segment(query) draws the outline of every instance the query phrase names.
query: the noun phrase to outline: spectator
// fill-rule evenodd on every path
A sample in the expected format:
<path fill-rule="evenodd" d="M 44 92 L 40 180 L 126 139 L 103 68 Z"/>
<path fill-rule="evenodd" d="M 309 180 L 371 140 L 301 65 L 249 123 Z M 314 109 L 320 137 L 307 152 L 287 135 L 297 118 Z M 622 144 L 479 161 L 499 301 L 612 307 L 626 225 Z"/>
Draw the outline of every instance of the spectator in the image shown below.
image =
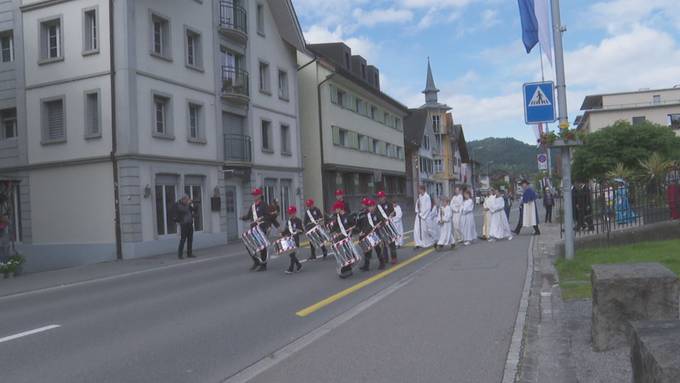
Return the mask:
<path fill-rule="evenodd" d="M 545 220 L 546 223 L 552 223 L 552 212 L 554 204 L 554 197 L 552 193 L 548 187 L 546 187 L 544 192 L 543 203 L 544 206 L 546 211 Z"/>
<path fill-rule="evenodd" d="M 193 235 L 194 229 L 193 225 L 194 217 L 194 208 L 191 200 L 188 195 L 184 195 L 176 206 L 175 220 L 180 226 L 180 240 L 178 248 L 178 258 L 183 260 L 183 254 L 185 242 L 186 242 L 187 251 L 186 253 L 188 258 L 196 258 L 192 253 Z"/>

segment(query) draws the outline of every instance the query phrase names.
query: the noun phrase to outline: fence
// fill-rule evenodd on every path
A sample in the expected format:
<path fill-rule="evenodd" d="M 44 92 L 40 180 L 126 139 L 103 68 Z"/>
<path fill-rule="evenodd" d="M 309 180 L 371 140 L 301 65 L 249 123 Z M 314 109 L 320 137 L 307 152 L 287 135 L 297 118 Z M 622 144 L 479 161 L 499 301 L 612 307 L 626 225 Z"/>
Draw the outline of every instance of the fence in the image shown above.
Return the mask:
<path fill-rule="evenodd" d="M 642 182 L 628 183 L 620 181 L 601 183 L 593 183 L 576 185 L 572 190 L 574 229 L 576 236 L 594 235 L 609 238 L 611 232 L 633 227 L 637 227 L 660 222 L 680 219 L 680 177 L 676 172 L 660 182 Z M 563 200 L 559 199 L 556 204 L 563 218 Z M 564 222 L 560 217 L 561 233 L 565 233 Z"/>

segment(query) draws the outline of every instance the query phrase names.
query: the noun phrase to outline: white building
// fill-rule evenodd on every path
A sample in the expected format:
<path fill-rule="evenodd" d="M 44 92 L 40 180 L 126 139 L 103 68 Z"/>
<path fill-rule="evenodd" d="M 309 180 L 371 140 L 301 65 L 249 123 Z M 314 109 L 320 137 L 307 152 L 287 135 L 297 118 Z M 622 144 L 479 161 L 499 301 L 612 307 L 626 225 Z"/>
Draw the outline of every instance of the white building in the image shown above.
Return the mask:
<path fill-rule="evenodd" d="M 680 136 L 680 85 L 673 88 L 652 90 L 650 89 L 628 92 L 594 95 L 587 96 L 584 100 L 581 109 L 585 113 L 576 119 L 577 128 L 590 133 L 611 125 L 620 120 L 627 121 L 633 124 L 646 121 L 671 127 Z"/>
<path fill-rule="evenodd" d="M 19 180 L 21 249 L 28 257 L 27 269 L 38 270 L 122 258 L 129 258 L 175 251 L 178 237 L 171 211 L 174 202 L 186 193 L 200 206 L 194 239 L 194 248 L 225 244 L 228 238 L 236 238 L 242 229 L 237 219 L 246 206 L 251 186 L 265 186 L 269 198 L 281 198 L 283 207 L 299 199 L 297 191 L 302 187 L 297 118 L 296 51 L 305 45 L 290 1 L 255 1 L 195 0 L 191 1 L 115 0 L 111 9 L 109 0 L 25 0 L 15 3 L 16 22 L 13 28 L 16 80 L 17 138 L 2 139 L 0 174 Z"/>

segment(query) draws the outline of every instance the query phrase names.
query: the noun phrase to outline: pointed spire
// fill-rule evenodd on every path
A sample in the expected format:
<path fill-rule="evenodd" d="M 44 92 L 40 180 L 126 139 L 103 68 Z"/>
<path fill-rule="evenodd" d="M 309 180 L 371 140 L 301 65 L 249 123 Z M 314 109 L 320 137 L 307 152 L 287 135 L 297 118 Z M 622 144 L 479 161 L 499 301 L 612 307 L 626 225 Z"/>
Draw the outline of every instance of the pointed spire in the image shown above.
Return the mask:
<path fill-rule="evenodd" d="M 438 103 L 437 94 L 440 90 L 436 88 L 434 81 L 431 68 L 429 55 L 428 57 L 427 73 L 426 88 L 422 93 L 425 93 L 426 104 L 434 104 Z"/>

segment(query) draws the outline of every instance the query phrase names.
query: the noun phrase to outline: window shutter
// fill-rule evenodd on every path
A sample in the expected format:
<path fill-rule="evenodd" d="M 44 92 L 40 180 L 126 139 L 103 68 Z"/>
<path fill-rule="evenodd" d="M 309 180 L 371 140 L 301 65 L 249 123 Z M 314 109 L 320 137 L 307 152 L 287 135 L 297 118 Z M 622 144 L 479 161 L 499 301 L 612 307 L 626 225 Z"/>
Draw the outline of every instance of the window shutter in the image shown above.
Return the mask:
<path fill-rule="evenodd" d="M 47 103 L 47 135 L 49 140 L 55 140 L 63 138 L 64 134 L 64 120 L 63 105 L 61 100 L 57 101 L 52 101 Z"/>
<path fill-rule="evenodd" d="M 340 131 L 339 127 L 336 126 L 332 126 L 333 144 L 338 145 L 340 145 Z"/>
<path fill-rule="evenodd" d="M 349 145 L 351 148 L 358 149 L 358 134 L 355 132 L 349 132 L 350 141 L 349 139 Z"/>
<path fill-rule="evenodd" d="M 337 89 L 333 84 L 329 85 L 330 92 L 331 102 L 337 104 L 338 102 Z"/>

